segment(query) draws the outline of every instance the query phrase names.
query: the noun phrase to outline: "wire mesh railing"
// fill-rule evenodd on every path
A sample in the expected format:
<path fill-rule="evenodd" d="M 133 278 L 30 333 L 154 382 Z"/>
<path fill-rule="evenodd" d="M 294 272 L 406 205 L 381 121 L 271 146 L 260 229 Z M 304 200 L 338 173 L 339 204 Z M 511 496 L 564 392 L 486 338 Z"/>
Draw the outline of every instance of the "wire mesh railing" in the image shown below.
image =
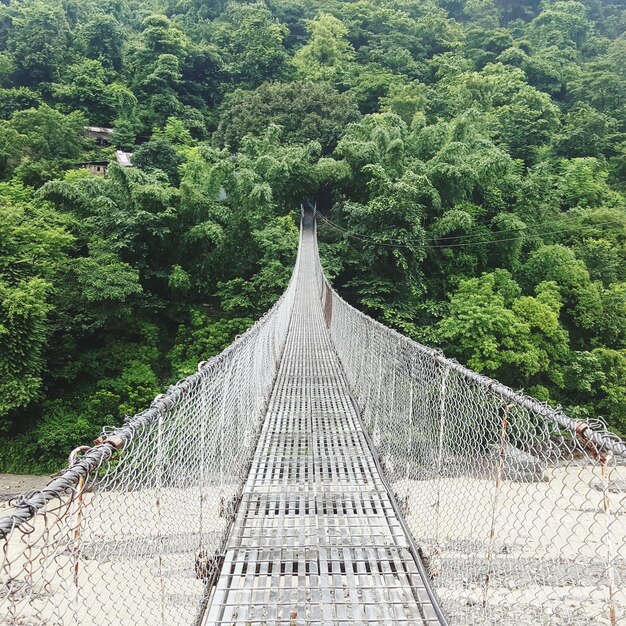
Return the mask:
<path fill-rule="evenodd" d="M 198 624 L 207 599 L 209 578 L 219 569 L 219 560 L 248 470 L 285 342 L 294 299 L 298 261 L 290 285 L 275 306 L 222 354 L 199 365 L 198 372 L 158 396 L 148 410 L 128 420 L 123 427 L 105 433 L 99 444 L 89 448 L 43 490 L 25 495 L 0 517 L 0 623 L 15 625 Z"/>
<path fill-rule="evenodd" d="M 324 280 L 321 268 L 318 275 L 326 322 L 366 426 L 450 624 L 549 624 L 569 626 L 605 624 L 613 626 L 626 619 L 626 444 L 599 423 L 592 425 L 571 420 L 563 413 L 478 374 L 374 321 L 345 302 Z"/>
<path fill-rule="evenodd" d="M 450 624 L 605 624 L 612 626 L 626 618 L 626 444 L 599 425 L 582 424 L 549 407 L 478 374 L 372 320 L 346 303 L 330 288 L 318 263 L 316 267 L 316 287 L 326 324 L 373 445 Z M 198 372 L 155 399 L 151 407 L 74 458 L 71 466 L 42 490 L 25 496 L 0 517 L 0 622 L 13 625 L 120 624 L 200 624 L 250 464 L 287 335 L 300 265 L 300 253 L 290 285 L 274 308 L 221 355 L 199 366 Z"/>

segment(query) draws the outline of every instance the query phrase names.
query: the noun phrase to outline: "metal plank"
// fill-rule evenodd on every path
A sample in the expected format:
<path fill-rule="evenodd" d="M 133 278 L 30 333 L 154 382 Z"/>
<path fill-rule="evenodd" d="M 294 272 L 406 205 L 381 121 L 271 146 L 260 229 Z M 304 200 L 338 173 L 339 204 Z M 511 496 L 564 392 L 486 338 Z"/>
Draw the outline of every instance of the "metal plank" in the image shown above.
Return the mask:
<path fill-rule="evenodd" d="M 316 255 L 312 232 L 304 232 L 295 304 L 284 352 L 236 519 L 227 543 L 225 562 L 203 622 L 205 626 L 284 624 L 288 626 L 362 626 L 385 623 L 417 626 L 438 623 L 419 571 L 408 548 L 409 544 L 380 475 L 327 330 L 315 283 Z"/>

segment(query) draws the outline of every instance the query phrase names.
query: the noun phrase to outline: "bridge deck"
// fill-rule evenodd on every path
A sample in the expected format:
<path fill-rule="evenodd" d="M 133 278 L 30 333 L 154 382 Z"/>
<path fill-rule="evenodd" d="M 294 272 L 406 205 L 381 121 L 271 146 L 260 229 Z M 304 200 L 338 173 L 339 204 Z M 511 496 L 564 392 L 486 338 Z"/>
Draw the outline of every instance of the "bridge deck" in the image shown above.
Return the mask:
<path fill-rule="evenodd" d="M 282 361 L 243 496 L 226 549 L 224 563 L 206 613 L 204 626 L 309 625 L 401 624 L 407 626 L 440 623 L 370 449 L 338 359 L 326 329 L 315 278 L 316 252 L 311 229 L 303 232 L 300 269 L 295 306 Z"/>

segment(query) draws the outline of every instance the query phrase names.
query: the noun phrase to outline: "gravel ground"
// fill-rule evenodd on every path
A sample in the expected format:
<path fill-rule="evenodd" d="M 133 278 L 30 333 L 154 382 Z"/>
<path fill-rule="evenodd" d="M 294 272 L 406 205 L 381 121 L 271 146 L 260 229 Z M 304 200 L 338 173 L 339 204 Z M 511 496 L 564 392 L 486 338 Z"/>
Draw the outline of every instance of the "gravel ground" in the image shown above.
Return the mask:
<path fill-rule="evenodd" d="M 29 491 L 41 489 L 51 480 L 50 476 L 27 475 L 13 474 L 0 474 L 0 508 L 6 508 L 10 500 L 16 496 Z"/>
<path fill-rule="evenodd" d="M 626 494 L 621 488 L 626 482 L 626 466 L 609 467 L 608 474 L 609 491 L 606 496 L 610 514 L 606 514 L 598 467 L 572 462 L 568 465 L 547 468 L 545 479 L 535 482 L 503 481 L 497 493 L 494 480 L 468 477 L 444 478 L 438 481 L 397 481 L 393 487 L 406 508 L 406 519 L 428 561 L 429 569 L 451 625 L 490 624 L 505 626 L 611 626 L 608 615 L 609 577 L 613 577 L 616 623 L 626 624 Z M 486 607 L 482 607 L 488 578 Z M 612 569 L 606 564 L 610 557 Z"/>

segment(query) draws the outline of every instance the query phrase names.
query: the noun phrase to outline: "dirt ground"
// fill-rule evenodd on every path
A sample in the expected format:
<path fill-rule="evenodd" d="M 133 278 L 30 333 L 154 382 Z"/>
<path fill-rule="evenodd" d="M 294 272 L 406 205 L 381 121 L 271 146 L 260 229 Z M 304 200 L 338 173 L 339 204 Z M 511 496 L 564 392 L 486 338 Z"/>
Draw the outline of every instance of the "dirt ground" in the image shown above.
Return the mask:
<path fill-rule="evenodd" d="M 12 474 L 0 474 L 0 507 L 6 506 L 9 500 L 22 493 L 43 488 L 52 478 L 49 476 L 26 475 Z"/>

